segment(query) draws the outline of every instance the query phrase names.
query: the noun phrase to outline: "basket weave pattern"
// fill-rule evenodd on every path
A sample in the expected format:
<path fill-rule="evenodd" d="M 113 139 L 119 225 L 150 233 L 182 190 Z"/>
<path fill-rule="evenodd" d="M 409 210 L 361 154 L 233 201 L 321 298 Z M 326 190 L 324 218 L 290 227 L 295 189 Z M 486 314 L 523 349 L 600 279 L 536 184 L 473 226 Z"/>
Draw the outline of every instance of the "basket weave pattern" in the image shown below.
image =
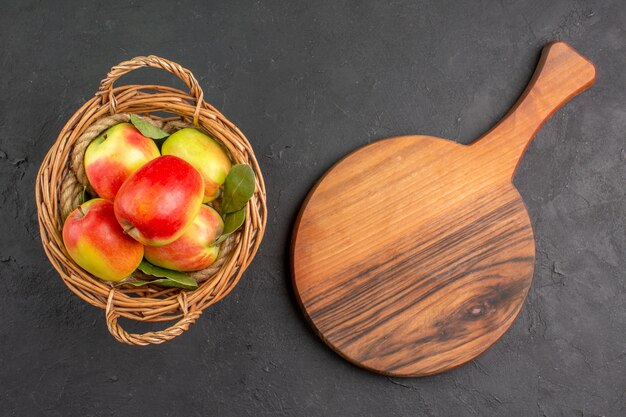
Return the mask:
<path fill-rule="evenodd" d="M 179 335 L 195 322 L 204 309 L 226 296 L 235 286 L 257 251 L 264 233 L 267 217 L 264 181 L 252 147 L 241 131 L 212 106 L 204 101 L 202 89 L 190 71 L 173 62 L 154 56 L 135 58 L 113 67 L 102 81 L 98 92 L 70 118 L 42 162 L 36 181 L 36 196 L 41 239 L 47 256 L 70 290 L 92 305 L 104 309 L 108 329 L 118 341 L 133 345 L 145 345 L 162 343 Z M 92 138 L 111 125 L 129 120 L 129 113 L 140 114 L 155 125 L 170 132 L 191 124 L 203 130 L 222 144 L 230 154 L 234 163 L 246 163 L 252 167 L 256 178 L 255 193 L 246 206 L 246 219 L 242 228 L 223 243 L 218 262 L 208 269 L 192 275 L 200 282 L 198 289 L 188 292 L 180 289 L 151 286 L 137 288 L 127 285 L 115 286 L 97 279 L 74 263 L 65 249 L 61 235 L 64 218 L 79 205 L 82 192 L 88 185 L 82 162 L 84 151 Z M 121 76 L 139 67 L 150 67 L 163 69 L 176 75 L 188 86 L 189 93 L 170 87 L 155 85 L 128 85 L 114 88 L 113 83 Z M 161 331 L 133 334 L 126 332 L 117 321 L 119 317 L 148 322 L 177 321 L 172 326 Z M 173 114 L 166 118 L 153 115 L 154 112 Z"/>

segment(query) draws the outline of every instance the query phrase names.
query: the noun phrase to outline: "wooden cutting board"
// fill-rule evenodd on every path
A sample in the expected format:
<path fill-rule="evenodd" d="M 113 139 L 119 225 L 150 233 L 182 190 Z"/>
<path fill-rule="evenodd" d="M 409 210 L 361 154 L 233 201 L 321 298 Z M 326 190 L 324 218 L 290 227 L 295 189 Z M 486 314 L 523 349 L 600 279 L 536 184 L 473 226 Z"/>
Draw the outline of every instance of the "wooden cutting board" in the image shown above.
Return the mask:
<path fill-rule="evenodd" d="M 594 65 L 562 41 L 545 46 L 534 75 L 523 95 L 509 113 L 483 137 L 469 145 L 429 136 L 408 136 L 385 139 L 364 147 L 348 155 L 327 172 L 308 195 L 296 224 L 292 245 L 292 269 L 294 288 L 303 311 L 321 338 L 336 352 L 355 364 L 376 372 L 396 376 L 422 376 L 446 371 L 472 360 L 496 342 L 511 325 L 520 311 L 532 281 L 535 253 L 532 226 L 524 204 L 512 181 L 517 165 L 537 130 L 564 103 L 593 84 L 596 74 Z"/>

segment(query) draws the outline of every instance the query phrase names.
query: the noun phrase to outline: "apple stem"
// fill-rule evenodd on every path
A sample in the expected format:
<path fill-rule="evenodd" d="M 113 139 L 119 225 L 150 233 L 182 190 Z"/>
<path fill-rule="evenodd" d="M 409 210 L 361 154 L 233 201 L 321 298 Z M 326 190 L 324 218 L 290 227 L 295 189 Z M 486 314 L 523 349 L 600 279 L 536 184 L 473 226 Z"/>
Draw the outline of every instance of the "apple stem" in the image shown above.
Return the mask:
<path fill-rule="evenodd" d="M 82 217 L 86 216 L 85 215 L 85 212 L 83 210 L 81 206 L 78 206 L 77 210 L 78 210 Z"/>

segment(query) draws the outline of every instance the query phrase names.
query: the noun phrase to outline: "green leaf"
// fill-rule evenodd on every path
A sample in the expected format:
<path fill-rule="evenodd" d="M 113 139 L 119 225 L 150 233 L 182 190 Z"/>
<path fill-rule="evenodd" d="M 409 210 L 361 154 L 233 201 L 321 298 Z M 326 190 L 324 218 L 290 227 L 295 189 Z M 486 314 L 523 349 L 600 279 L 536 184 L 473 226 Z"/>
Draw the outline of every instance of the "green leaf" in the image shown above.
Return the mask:
<path fill-rule="evenodd" d="M 224 225 L 223 234 L 231 234 L 241 227 L 245 220 L 246 211 L 244 207 L 242 209 L 233 213 L 229 213 L 224 216 Z"/>
<path fill-rule="evenodd" d="M 222 213 L 232 213 L 241 210 L 252 196 L 254 192 L 255 182 L 254 172 L 250 166 L 245 164 L 237 164 L 232 167 L 227 176 L 224 183 L 224 187 L 222 199 Z"/>
<path fill-rule="evenodd" d="M 169 134 L 158 128 L 154 126 L 148 122 L 133 114 L 130 114 L 130 122 L 145 136 L 155 140 L 163 139 L 169 136 Z"/>
<path fill-rule="evenodd" d="M 238 211 L 233 213 L 229 213 L 224 216 L 224 229 L 222 234 L 212 245 L 216 245 L 224 241 L 231 234 L 240 228 L 243 224 L 245 220 L 246 211 L 244 207 Z"/>
<path fill-rule="evenodd" d="M 138 269 L 145 274 L 161 278 L 155 280 L 147 281 L 139 280 L 128 282 L 130 285 L 139 286 L 151 284 L 167 287 L 174 287 L 192 290 L 197 288 L 198 286 L 197 282 L 188 274 L 181 272 L 158 267 L 144 260 L 143 259 L 138 267 Z"/>
<path fill-rule="evenodd" d="M 86 186 L 83 186 L 83 189 L 79 197 L 79 205 L 81 205 L 85 202 L 89 200 L 89 197 L 86 188 Z"/>

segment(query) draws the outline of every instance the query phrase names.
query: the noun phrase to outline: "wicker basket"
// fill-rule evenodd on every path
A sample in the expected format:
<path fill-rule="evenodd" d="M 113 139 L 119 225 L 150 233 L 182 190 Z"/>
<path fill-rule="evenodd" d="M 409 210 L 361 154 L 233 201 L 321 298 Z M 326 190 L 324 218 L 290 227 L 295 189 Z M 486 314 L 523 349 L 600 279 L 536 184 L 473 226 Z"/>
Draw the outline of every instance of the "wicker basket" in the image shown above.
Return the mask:
<path fill-rule="evenodd" d="M 48 257 L 70 290 L 92 305 L 104 309 L 108 329 L 118 341 L 132 345 L 160 344 L 179 335 L 198 319 L 204 309 L 226 296 L 234 287 L 253 258 L 260 244 L 265 228 L 267 215 L 263 177 L 251 146 L 241 131 L 213 107 L 204 101 L 202 89 L 190 71 L 171 61 L 154 56 L 135 58 L 113 67 L 100 84 L 99 91 L 72 116 L 60 133 L 56 141 L 42 162 L 36 181 L 36 196 L 41 239 Z M 138 288 L 127 285 L 113 285 L 97 279 L 79 267 L 69 256 L 63 244 L 61 234 L 64 217 L 80 203 L 81 194 L 87 185 L 82 164 L 82 155 L 91 138 L 108 126 L 128 119 L 130 113 L 143 115 L 154 124 L 167 131 L 193 124 L 224 144 L 234 162 L 250 164 L 256 176 L 256 191 L 246 207 L 246 220 L 241 229 L 224 242 L 219 261 L 212 269 L 205 271 L 198 288 L 190 292 L 181 289 L 150 286 Z M 121 76 L 139 67 L 150 67 L 163 69 L 176 75 L 189 87 L 189 94 L 174 88 L 155 85 L 127 85 L 113 88 L 113 83 Z M 177 321 L 172 326 L 164 330 L 139 334 L 127 333 L 118 322 L 118 317 L 147 322 Z M 157 117 L 165 112 L 174 117 Z"/>

